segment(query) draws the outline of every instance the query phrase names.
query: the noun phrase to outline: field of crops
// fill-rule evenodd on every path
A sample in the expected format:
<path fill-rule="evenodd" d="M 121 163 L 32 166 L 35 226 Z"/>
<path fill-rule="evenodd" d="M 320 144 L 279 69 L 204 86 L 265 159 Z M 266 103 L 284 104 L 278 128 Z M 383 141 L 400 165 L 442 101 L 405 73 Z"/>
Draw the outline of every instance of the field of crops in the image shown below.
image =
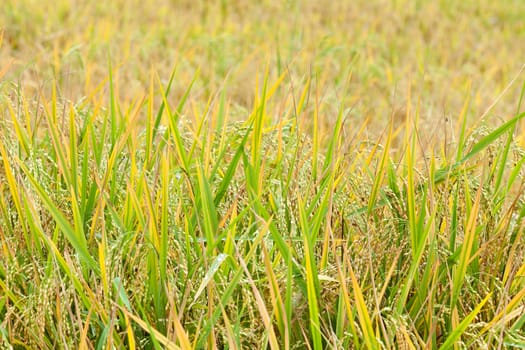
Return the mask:
<path fill-rule="evenodd" d="M 178 0 L 3 0 L 0 9 L 0 349 L 486 349 L 525 348 L 525 109 L 525 1 L 477 0 L 233 1 Z"/>

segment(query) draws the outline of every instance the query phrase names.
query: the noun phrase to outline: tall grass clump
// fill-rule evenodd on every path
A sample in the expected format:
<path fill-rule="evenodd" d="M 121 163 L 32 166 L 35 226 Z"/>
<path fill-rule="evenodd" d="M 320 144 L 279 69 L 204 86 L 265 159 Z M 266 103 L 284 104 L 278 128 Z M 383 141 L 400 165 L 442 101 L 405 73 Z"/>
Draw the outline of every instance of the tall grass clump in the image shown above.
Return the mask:
<path fill-rule="evenodd" d="M 441 348 L 523 346 L 524 307 L 523 166 L 525 152 L 515 140 L 516 129 L 524 115 L 519 99 L 516 113 L 495 129 L 482 125 L 467 129 L 468 99 L 458 119 L 456 143 L 423 146 L 418 129 L 418 110 L 407 108 L 404 125 L 396 129 L 392 123 L 377 141 L 364 139 L 365 126 L 346 125 L 348 111 L 341 105 L 330 134 L 319 135 L 317 126 L 324 106 L 315 79 L 294 88 L 284 100 L 274 101 L 275 94 L 286 87 L 286 73 L 273 82 L 266 73 L 256 86 L 253 108 L 242 122 L 230 118 L 242 111 L 228 99 L 228 82 L 202 106 L 192 106 L 192 86 L 200 79 L 197 75 L 177 102 L 170 95 L 175 73 L 164 84 L 153 75 L 148 90 L 130 101 L 121 100 L 112 70 L 105 90 L 96 91 L 90 99 L 74 103 L 59 97 L 54 86 L 48 98 L 44 90 L 37 100 L 18 93 L 16 84 L 3 86 L 0 152 L 2 163 L 0 209 L 2 259 L 0 266 L 0 335 L 3 346 L 10 348 L 237 348 Z"/>

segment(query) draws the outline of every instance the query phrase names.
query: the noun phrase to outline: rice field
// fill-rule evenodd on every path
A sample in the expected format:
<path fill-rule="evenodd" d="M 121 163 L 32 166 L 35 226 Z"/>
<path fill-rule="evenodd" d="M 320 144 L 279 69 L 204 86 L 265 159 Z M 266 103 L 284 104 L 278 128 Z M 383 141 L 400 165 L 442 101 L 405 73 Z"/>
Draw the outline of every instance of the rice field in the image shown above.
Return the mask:
<path fill-rule="evenodd" d="M 525 2 L 480 0 L 260 1 L 119 0 L 100 2 L 81 0 L 4 0 L 0 9 L 0 349 L 486 349 L 525 348 L 525 196 L 525 109 L 522 104 L 525 88 Z"/>

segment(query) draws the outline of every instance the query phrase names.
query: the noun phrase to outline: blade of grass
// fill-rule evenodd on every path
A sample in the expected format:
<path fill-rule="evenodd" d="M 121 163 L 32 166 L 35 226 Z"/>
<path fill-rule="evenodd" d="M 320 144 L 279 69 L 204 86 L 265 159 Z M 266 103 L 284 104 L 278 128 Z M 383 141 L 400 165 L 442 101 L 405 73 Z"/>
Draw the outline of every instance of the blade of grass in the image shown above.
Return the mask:
<path fill-rule="evenodd" d="M 285 306 L 281 295 L 279 285 L 273 268 L 271 263 L 269 254 L 264 243 L 265 242 L 261 242 L 261 246 L 264 260 L 265 268 L 268 278 L 269 288 L 271 296 L 271 300 L 276 319 L 280 334 L 283 339 L 284 348 L 287 349 L 290 347 L 290 327 L 286 313 Z"/>
<path fill-rule="evenodd" d="M 376 174 L 374 178 L 374 182 L 372 186 L 372 190 L 368 202 L 368 215 L 370 216 L 375 206 L 379 190 L 383 182 L 386 170 L 386 163 L 388 159 L 390 152 L 390 146 L 392 137 L 392 133 L 393 129 L 391 123 L 388 134 L 385 146 L 384 145 L 382 156 L 379 164 L 376 170 Z"/>
<path fill-rule="evenodd" d="M 143 320 L 130 312 L 125 308 L 117 304 L 115 304 L 120 310 L 137 324 L 145 331 L 155 337 L 155 339 L 163 345 L 165 349 L 172 350 L 181 350 L 192 349 L 191 344 L 185 340 L 181 347 L 177 346 L 175 343 L 170 340 L 157 330 L 152 327 L 148 322 Z"/>
<path fill-rule="evenodd" d="M 232 296 L 235 290 L 238 286 L 241 280 L 244 271 L 241 266 L 238 266 L 236 270 L 232 274 L 227 287 L 223 292 L 220 299 L 220 304 L 225 307 Z M 205 343 L 212 329 L 215 325 L 222 311 L 220 307 L 214 309 L 214 311 L 210 318 L 206 322 L 203 328 L 199 332 L 196 348 L 200 349 L 204 348 Z M 260 242 L 267 233 L 269 231 L 272 220 L 263 222 L 263 225 L 248 252 L 243 259 L 247 265 L 251 260 L 258 249 Z"/>
<path fill-rule="evenodd" d="M 490 292 L 475 308 L 472 312 L 469 313 L 465 319 L 458 324 L 448 336 L 444 343 L 441 345 L 440 350 L 447 350 L 453 348 L 456 343 L 460 338 L 461 336 L 472 322 L 476 316 L 477 316 L 481 309 L 486 303 L 492 295 Z"/>
<path fill-rule="evenodd" d="M 38 194 L 43 201 L 45 206 L 55 220 L 57 224 L 77 253 L 82 261 L 96 274 L 100 274 L 100 270 L 98 264 L 89 251 L 86 239 L 81 230 L 81 227 L 73 227 L 64 215 L 53 202 L 46 192 L 32 175 L 25 165 L 21 160 L 18 160 L 19 165 Z"/>
<path fill-rule="evenodd" d="M 319 295 L 320 287 L 315 257 L 313 247 L 315 243 L 312 239 L 311 227 L 306 214 L 303 202 L 298 193 L 298 206 L 299 210 L 301 234 L 302 234 L 304 247 L 304 265 L 306 278 L 307 296 L 310 320 L 310 328 L 314 350 L 322 349 L 322 336 L 320 327 L 319 300 Z"/>
<path fill-rule="evenodd" d="M 260 292 L 259 291 L 244 260 L 241 255 L 237 251 L 237 259 L 245 274 L 252 289 L 256 302 L 257 307 L 262 318 L 263 323 L 265 327 L 269 333 L 269 340 L 270 346 L 272 350 L 276 350 L 280 348 L 275 331 L 272 324 L 271 319 L 266 306 Z"/>
<path fill-rule="evenodd" d="M 349 262 L 349 271 L 352 283 L 352 287 L 357 309 L 359 322 L 363 333 L 364 341 L 368 349 L 379 349 L 380 347 L 378 342 L 375 336 L 370 316 L 368 312 L 364 297 L 362 293 L 361 287 L 358 282 L 353 270 L 351 266 L 351 262 Z"/>
<path fill-rule="evenodd" d="M 473 206 L 470 213 L 465 231 L 465 237 L 461 246 L 460 254 L 458 264 L 456 265 L 452 275 L 452 294 L 450 307 L 452 311 L 456 308 L 459 298 L 460 291 L 463 285 L 469 264 L 470 264 L 474 245 L 475 245 L 476 235 L 476 223 L 479 211 L 482 191 L 483 187 L 479 186 Z"/>
<path fill-rule="evenodd" d="M 201 283 L 194 296 L 193 304 L 197 302 L 197 300 L 200 296 L 209 283 L 214 277 L 217 272 L 218 272 L 221 265 L 228 257 L 228 255 L 220 253 L 216 258 L 215 258 L 210 266 L 210 267 L 206 273 L 204 278 Z"/>
<path fill-rule="evenodd" d="M 201 229 L 205 236 L 207 243 L 207 250 L 208 256 L 212 252 L 216 244 L 215 240 L 219 225 L 218 220 L 218 216 L 211 190 L 210 185 L 204 174 L 204 171 L 200 165 L 197 170 L 198 193 L 200 194 L 200 200 L 196 203 L 197 207 L 196 210 L 199 212 L 202 219 L 202 225 Z"/>

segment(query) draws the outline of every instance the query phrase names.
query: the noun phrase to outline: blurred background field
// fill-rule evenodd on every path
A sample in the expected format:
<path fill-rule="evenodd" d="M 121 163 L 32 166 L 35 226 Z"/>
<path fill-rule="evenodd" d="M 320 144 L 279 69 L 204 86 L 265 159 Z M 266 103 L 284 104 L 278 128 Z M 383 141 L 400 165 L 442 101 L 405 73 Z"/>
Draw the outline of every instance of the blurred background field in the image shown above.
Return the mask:
<path fill-rule="evenodd" d="M 519 0 L 497 1 L 421 1 L 392 0 L 360 1 L 178 1 L 156 0 L 72 1 L 5 0 L 0 11 L 0 22 L 3 28 L 3 42 L 0 53 L 4 81 L 20 82 L 23 90 L 49 92 L 51 81 L 58 81 L 60 96 L 75 102 L 91 93 L 108 77 L 108 59 L 118 68 L 119 95 L 125 99 L 134 98 L 147 89 L 152 71 L 165 81 L 177 65 L 174 100 L 184 92 L 198 69 L 199 78 L 191 98 L 196 104 L 204 103 L 227 82 L 228 96 L 234 105 L 250 110 L 256 84 L 268 67 L 271 80 L 286 72 L 286 77 L 276 100 L 282 100 L 312 77 L 323 101 L 322 121 L 332 124 L 341 102 L 352 109 L 349 117 L 354 125 L 369 119 L 371 131 L 381 130 L 393 114 L 403 121 L 410 89 L 411 108 L 418 106 L 421 118 L 434 130 L 448 120 L 453 124 L 467 96 L 471 96 L 469 118 L 473 120 L 482 115 L 517 74 L 522 66 L 525 47 L 525 3 Z M 515 84 L 490 113 L 496 119 L 514 113 L 521 84 Z"/>

